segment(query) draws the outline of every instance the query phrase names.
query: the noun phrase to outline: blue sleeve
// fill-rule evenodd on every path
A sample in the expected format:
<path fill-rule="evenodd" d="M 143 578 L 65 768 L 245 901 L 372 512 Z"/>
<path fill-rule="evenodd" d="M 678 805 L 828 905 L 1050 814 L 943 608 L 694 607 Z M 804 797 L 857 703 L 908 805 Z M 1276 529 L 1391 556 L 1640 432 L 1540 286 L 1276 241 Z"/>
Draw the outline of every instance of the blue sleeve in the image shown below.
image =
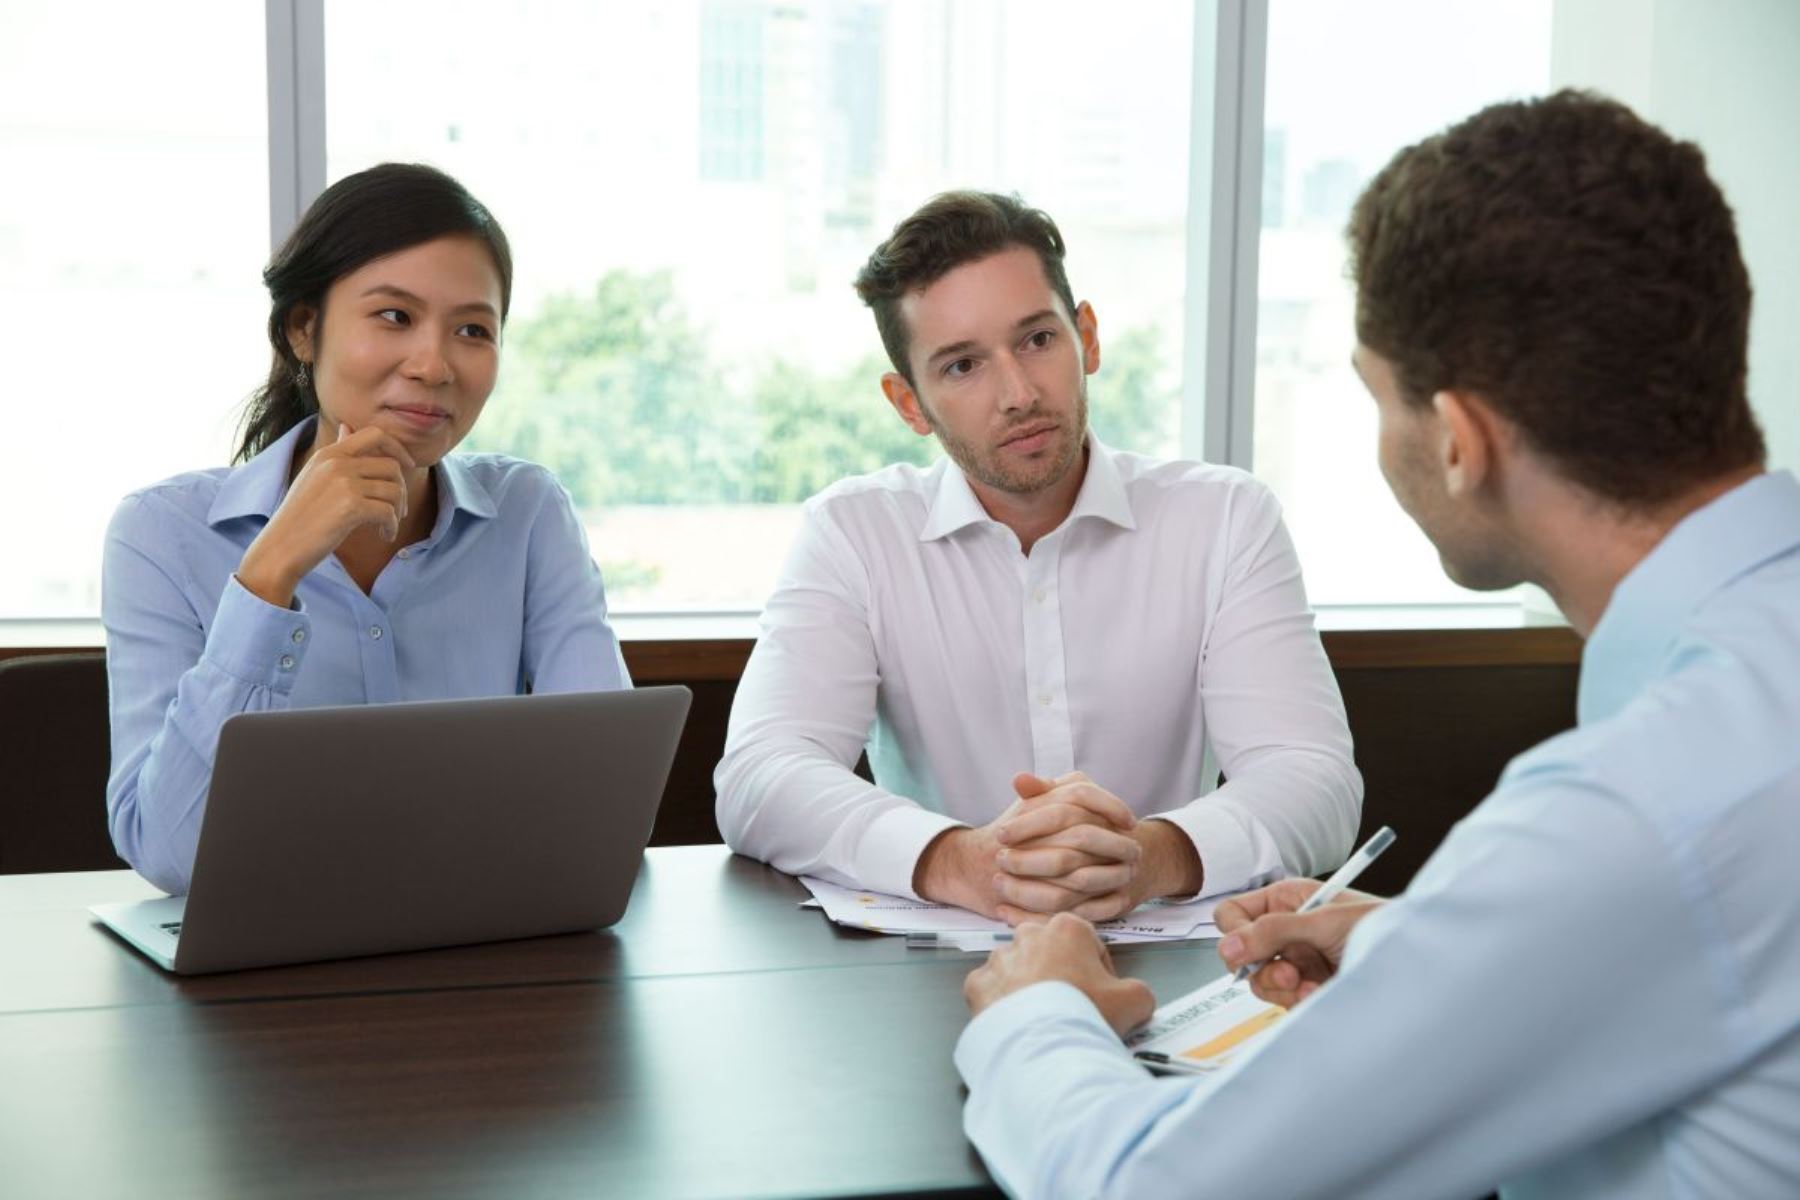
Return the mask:
<path fill-rule="evenodd" d="M 529 530 L 523 640 L 524 671 L 535 693 L 617 690 L 632 686 L 617 637 L 609 622 L 602 576 L 591 556 L 584 533 L 568 493 L 545 472 L 542 501 Z"/>
<path fill-rule="evenodd" d="M 955 1060 L 970 1088 L 964 1127 L 998 1179 L 1015 1195 L 1032 1197 L 1301 1196 L 1471 1195 L 1621 1131 L 1716 1083 L 1748 1053 L 1729 1043 L 1730 1006 L 1692 961 L 1707 939 L 1678 886 L 1666 844 L 1616 797 L 1566 782 L 1537 787 L 1496 811 L 1493 802 L 1460 825 L 1408 893 L 1359 925 L 1340 974 L 1281 1023 L 1261 1047 L 1211 1077 L 1158 1080 L 1139 1072 L 1086 997 L 1065 985 L 1029 987 L 984 1011 L 964 1032 Z"/>
<path fill-rule="evenodd" d="M 303 610 L 278 608 L 249 593 L 232 577 L 214 613 L 200 613 L 181 582 L 186 579 L 179 524 L 160 515 L 154 497 L 132 496 L 123 501 L 109 526 L 104 549 L 101 608 L 107 643 L 112 760 L 107 792 L 109 823 L 116 851 L 148 880 L 176 895 L 187 891 L 221 725 L 235 713 L 285 708 L 311 642 L 311 620 Z"/>

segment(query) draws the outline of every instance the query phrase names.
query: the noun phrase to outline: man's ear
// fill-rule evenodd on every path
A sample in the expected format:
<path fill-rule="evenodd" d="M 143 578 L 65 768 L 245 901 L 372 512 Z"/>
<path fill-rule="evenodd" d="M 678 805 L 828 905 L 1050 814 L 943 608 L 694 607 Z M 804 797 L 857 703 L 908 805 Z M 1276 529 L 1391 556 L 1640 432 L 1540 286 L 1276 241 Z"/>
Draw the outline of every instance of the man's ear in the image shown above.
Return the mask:
<path fill-rule="evenodd" d="M 1089 302 L 1083 301 L 1078 304 L 1075 314 L 1075 323 L 1081 341 L 1083 370 L 1086 375 L 1093 375 L 1101 366 L 1101 350 L 1098 336 L 1097 315 Z"/>
<path fill-rule="evenodd" d="M 895 372 L 887 372 L 881 378 L 881 388 L 888 401 L 900 417 L 917 435 L 926 436 L 933 432 L 932 427 L 914 390 L 902 374 Z"/>
<path fill-rule="evenodd" d="M 314 353 L 318 315 L 317 310 L 307 305 L 297 305 L 288 314 L 285 331 L 294 354 L 303 362 L 313 362 L 315 357 Z"/>
<path fill-rule="evenodd" d="M 1465 496 L 1478 492 L 1490 479 L 1496 470 L 1501 433 L 1493 412 L 1481 399 L 1467 392 L 1446 390 L 1433 394 L 1432 405 L 1441 423 L 1438 457 L 1448 495 Z"/>

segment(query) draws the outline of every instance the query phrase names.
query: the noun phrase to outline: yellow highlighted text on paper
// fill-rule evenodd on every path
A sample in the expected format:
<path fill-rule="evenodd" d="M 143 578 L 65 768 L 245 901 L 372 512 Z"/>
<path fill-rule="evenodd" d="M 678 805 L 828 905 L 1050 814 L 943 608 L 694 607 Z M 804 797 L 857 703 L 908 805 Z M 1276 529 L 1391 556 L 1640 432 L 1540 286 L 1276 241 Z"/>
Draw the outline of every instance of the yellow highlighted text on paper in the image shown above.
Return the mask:
<path fill-rule="evenodd" d="M 1265 1030 L 1283 1017 L 1287 1010 L 1272 1006 L 1265 1009 L 1205 1043 L 1179 1052 L 1178 1057 L 1204 1062 L 1224 1054 L 1236 1046 Z"/>

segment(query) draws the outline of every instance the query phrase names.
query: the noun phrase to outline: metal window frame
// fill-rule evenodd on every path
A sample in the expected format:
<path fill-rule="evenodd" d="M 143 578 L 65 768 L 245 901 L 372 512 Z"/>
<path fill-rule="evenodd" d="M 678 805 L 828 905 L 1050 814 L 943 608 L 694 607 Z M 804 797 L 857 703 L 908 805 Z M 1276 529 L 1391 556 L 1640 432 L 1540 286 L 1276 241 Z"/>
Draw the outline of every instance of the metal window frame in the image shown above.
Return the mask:
<path fill-rule="evenodd" d="M 268 94 L 268 144 L 271 254 L 278 250 L 313 200 L 324 190 L 326 171 L 326 132 L 324 30 L 324 0 L 265 0 L 265 33 Z"/>
<path fill-rule="evenodd" d="M 1264 104 L 1268 43 L 1269 0 L 1215 0 L 1213 21 L 1197 11 L 1194 28 L 1181 449 L 1184 456 L 1251 469 L 1254 457 L 1254 393 L 1264 134 Z M 1212 64 L 1210 79 L 1200 67 Z"/>

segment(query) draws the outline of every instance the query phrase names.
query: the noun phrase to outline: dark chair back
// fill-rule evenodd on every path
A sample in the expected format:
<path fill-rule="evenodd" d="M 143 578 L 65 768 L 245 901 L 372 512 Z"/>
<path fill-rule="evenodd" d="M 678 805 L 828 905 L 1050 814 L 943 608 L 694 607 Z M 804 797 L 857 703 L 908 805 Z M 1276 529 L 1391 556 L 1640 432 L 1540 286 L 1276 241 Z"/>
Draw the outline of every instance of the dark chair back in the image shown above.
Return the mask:
<path fill-rule="evenodd" d="M 126 866 L 114 853 L 106 823 L 105 789 L 110 759 L 106 670 L 104 652 L 16 656 L 0 661 L 0 874 L 113 869 Z"/>

